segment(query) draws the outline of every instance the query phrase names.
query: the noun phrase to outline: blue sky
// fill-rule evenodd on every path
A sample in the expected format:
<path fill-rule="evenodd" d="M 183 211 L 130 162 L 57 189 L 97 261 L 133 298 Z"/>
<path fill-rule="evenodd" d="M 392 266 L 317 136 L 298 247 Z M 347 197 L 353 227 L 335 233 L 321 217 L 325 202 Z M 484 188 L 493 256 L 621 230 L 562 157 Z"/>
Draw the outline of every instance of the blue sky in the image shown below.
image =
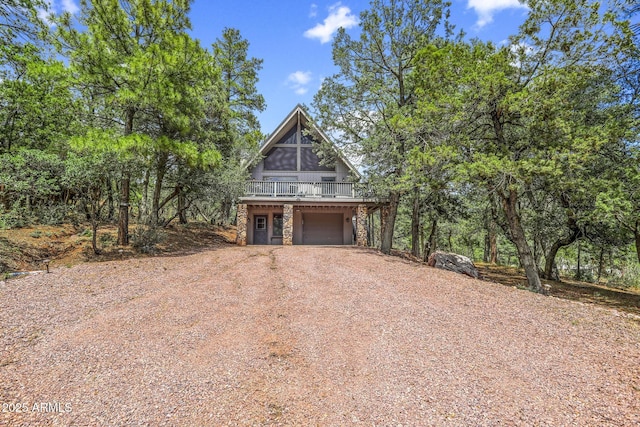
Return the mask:
<path fill-rule="evenodd" d="M 369 0 L 313 0 L 309 1 L 283 0 L 276 2 L 265 0 L 196 0 L 192 6 L 191 17 L 194 37 L 199 38 L 203 46 L 208 47 L 220 36 L 224 27 L 231 27 L 239 29 L 243 37 L 250 42 L 250 55 L 264 60 L 258 88 L 265 98 L 267 107 L 259 116 L 263 133 L 271 133 L 292 109 L 299 103 L 310 105 L 314 94 L 319 88 L 323 78 L 333 74 L 337 71 L 333 64 L 331 47 L 334 33 L 340 25 L 356 35 L 359 13 L 369 7 Z M 458 29 L 464 29 L 468 36 L 499 43 L 515 32 L 526 16 L 527 10 L 516 0 L 452 0 L 451 19 Z"/>
<path fill-rule="evenodd" d="M 264 133 L 271 133 L 292 109 L 299 103 L 309 105 L 323 78 L 334 74 L 337 70 L 333 64 L 331 44 L 334 34 L 341 25 L 353 34 L 357 34 L 357 23 L 360 12 L 369 8 L 369 0 L 278 0 L 194 0 L 190 16 L 194 37 L 200 40 L 202 46 L 209 48 L 226 27 L 237 28 L 250 44 L 249 55 L 264 60 L 259 76 L 258 90 L 265 98 L 267 106 L 265 111 L 258 116 Z M 451 20 L 458 30 L 463 28 L 468 36 L 501 43 L 515 32 L 526 16 L 527 10 L 516 0 L 452 0 Z M 54 14 L 64 10 L 75 14 L 78 10 L 78 0 L 48 0 Z"/>

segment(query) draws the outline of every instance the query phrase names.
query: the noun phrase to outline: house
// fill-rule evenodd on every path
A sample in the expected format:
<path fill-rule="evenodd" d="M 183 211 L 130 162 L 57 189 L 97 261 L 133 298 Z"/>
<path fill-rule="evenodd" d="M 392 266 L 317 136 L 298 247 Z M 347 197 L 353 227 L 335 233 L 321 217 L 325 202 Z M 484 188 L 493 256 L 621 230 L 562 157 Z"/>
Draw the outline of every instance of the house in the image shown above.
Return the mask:
<path fill-rule="evenodd" d="M 367 245 L 367 216 L 379 207 L 376 201 L 364 194 L 362 185 L 358 184 L 360 173 L 329 139 L 313 122 L 302 106 L 298 104 L 262 145 L 260 150 L 261 160 L 251 169 L 251 179 L 246 184 L 245 195 L 239 199 L 237 224 L 239 245 L 253 244 L 274 245 Z M 314 146 L 320 142 L 329 143 L 334 147 L 335 159 L 330 166 L 322 164 Z"/>

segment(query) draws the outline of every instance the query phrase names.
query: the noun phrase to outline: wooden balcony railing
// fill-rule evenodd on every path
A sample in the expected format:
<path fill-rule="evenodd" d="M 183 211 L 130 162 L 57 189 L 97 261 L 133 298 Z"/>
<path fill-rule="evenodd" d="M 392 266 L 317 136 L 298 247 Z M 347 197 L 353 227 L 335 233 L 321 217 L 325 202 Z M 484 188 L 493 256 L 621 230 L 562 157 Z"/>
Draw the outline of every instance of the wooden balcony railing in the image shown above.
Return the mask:
<path fill-rule="evenodd" d="M 245 196 L 252 196 L 275 197 L 330 197 L 359 198 L 366 197 L 361 185 L 356 186 L 356 184 L 348 182 L 312 182 L 290 181 L 248 181 L 245 187 Z"/>

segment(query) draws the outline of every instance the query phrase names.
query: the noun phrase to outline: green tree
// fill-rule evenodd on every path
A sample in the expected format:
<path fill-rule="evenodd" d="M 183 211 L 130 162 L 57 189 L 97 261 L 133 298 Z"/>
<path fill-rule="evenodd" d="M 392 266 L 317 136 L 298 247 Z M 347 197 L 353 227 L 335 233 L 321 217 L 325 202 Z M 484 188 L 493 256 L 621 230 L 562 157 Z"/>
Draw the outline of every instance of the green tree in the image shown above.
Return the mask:
<path fill-rule="evenodd" d="M 46 13 L 48 6 L 48 2 L 44 0 L 4 0 L 0 5 L 0 38 L 2 41 L 2 53 L 7 53 L 11 49 L 23 44 L 24 41 L 36 41 L 40 39 L 45 28 L 44 23 L 38 18 L 38 8 Z"/>
<path fill-rule="evenodd" d="M 345 152 L 362 158 L 369 175 L 370 183 L 376 187 L 378 195 L 388 201 L 388 208 L 384 208 L 381 245 L 382 253 L 389 253 L 392 245 L 396 217 L 402 194 L 409 190 L 404 179 L 409 154 L 416 143 L 416 136 L 407 133 L 402 119 L 411 116 L 416 99 L 409 76 L 417 64 L 416 58 L 420 48 L 437 38 L 437 32 L 444 22 L 445 33 L 449 35 L 449 28 L 446 21 L 449 3 L 439 0 L 424 1 L 404 0 L 372 0 L 369 10 L 362 12 L 360 16 L 360 39 L 354 39 L 343 29 L 339 30 L 333 44 L 333 59 L 340 72 L 325 80 L 313 103 L 320 124 L 326 131 L 339 133 L 344 144 L 343 148 Z"/>
<path fill-rule="evenodd" d="M 221 72 L 223 92 L 231 113 L 230 123 L 239 134 L 248 135 L 258 131 L 260 127 L 255 112 L 264 111 L 265 107 L 264 97 L 257 92 L 258 73 L 262 68 L 263 60 L 256 58 L 248 58 L 249 41 L 242 37 L 239 30 L 231 28 L 224 28 L 222 36 L 212 45 L 214 62 Z"/>
<path fill-rule="evenodd" d="M 249 41 L 241 37 L 239 29 L 225 28 L 221 37 L 212 46 L 215 66 L 221 71 L 222 87 L 225 109 L 218 109 L 221 113 L 216 120 L 212 120 L 211 125 L 216 127 L 221 136 L 219 145 L 225 164 L 224 170 L 217 170 L 208 177 L 217 184 L 215 193 L 221 199 L 220 214 L 222 222 L 228 221 L 233 200 L 242 194 L 246 173 L 246 166 L 242 160 L 255 157 L 259 141 L 263 139 L 256 113 L 264 110 L 266 106 L 264 98 L 257 90 L 258 74 L 262 67 L 262 59 L 248 58 Z"/>
<path fill-rule="evenodd" d="M 122 152 L 148 152 L 153 143 L 179 150 L 193 161 L 208 163 L 218 160 L 216 150 L 199 151 L 197 146 L 183 138 L 191 132 L 192 118 L 202 113 L 200 97 L 201 86 L 194 83 L 194 78 L 183 79 L 185 72 L 192 77 L 190 68 L 195 63 L 204 63 L 202 50 L 186 31 L 191 27 L 187 16 L 190 5 L 190 0 L 129 0 L 82 0 L 79 19 L 80 26 L 73 26 L 69 16 L 62 20 L 59 32 L 63 49 L 77 78 L 78 87 L 90 95 L 89 101 L 101 103 L 90 111 L 102 115 L 103 128 L 119 128 L 119 137 L 111 144 Z M 124 161 L 120 181 L 120 205 L 118 227 L 118 244 L 127 245 L 130 203 L 131 165 Z"/>
<path fill-rule="evenodd" d="M 11 58 L 12 66 L 0 70 L 0 142 L 0 153 L 9 151 L 13 148 L 27 147 L 61 152 L 66 139 L 76 131 L 78 104 L 72 94 L 68 71 L 62 62 L 50 59 L 41 59 L 40 52 L 34 45 L 26 45 Z"/>
<path fill-rule="evenodd" d="M 616 74 L 617 80 L 622 90 L 621 101 L 631 109 L 633 116 L 633 120 L 629 127 L 629 135 L 617 156 L 609 156 L 605 173 L 611 183 L 598 197 L 596 214 L 609 226 L 623 230 L 631 235 L 634 241 L 638 262 L 640 262 L 640 25 L 637 20 L 640 15 L 640 6 L 629 0 L 627 12 L 630 19 L 630 29 L 634 31 L 633 43 L 627 46 L 629 48 L 619 52 L 616 63 Z M 621 37 L 626 35 L 623 30 Z"/>
<path fill-rule="evenodd" d="M 107 202 L 105 192 L 111 175 L 117 173 L 117 157 L 115 153 L 101 152 L 93 150 L 82 152 L 70 151 L 64 162 L 65 166 L 64 172 L 60 178 L 62 185 L 68 188 L 73 188 L 81 208 L 88 216 L 92 226 L 92 250 L 97 256 L 101 252 L 98 246 L 98 228 L 103 218 L 104 207 Z"/>
<path fill-rule="evenodd" d="M 4 206 L 4 214 L 0 220 L 2 227 L 21 227 L 34 223 L 55 223 L 63 218 L 55 217 L 55 213 L 50 211 L 59 200 L 61 192 L 59 178 L 64 170 L 64 163 L 57 154 L 50 153 L 37 149 L 20 148 L 10 153 L 0 154 L 0 201 Z"/>
<path fill-rule="evenodd" d="M 618 116 L 620 110 L 607 108 L 615 103 L 615 90 L 610 83 L 611 73 L 604 67 L 607 58 L 612 59 L 618 46 L 612 43 L 604 25 L 612 22 L 611 14 L 601 15 L 598 4 L 586 0 L 578 1 L 528 1 L 531 11 L 519 34 L 512 38 L 510 46 L 502 48 L 479 42 L 427 48 L 421 52 L 421 67 L 418 72 L 419 76 L 426 76 L 434 70 L 446 78 L 445 91 L 434 87 L 432 77 L 423 78 L 420 84 L 427 89 L 421 105 L 422 114 L 428 116 L 434 109 L 445 108 L 462 134 L 450 141 L 450 145 L 459 147 L 462 154 L 459 178 L 483 187 L 497 197 L 504 219 L 504 231 L 516 248 L 531 289 L 540 292 L 542 287 L 533 250 L 527 234 L 524 206 L 527 192 L 550 184 L 561 196 L 573 192 L 584 192 L 587 184 L 581 182 L 595 154 L 624 137 L 627 123 Z"/>

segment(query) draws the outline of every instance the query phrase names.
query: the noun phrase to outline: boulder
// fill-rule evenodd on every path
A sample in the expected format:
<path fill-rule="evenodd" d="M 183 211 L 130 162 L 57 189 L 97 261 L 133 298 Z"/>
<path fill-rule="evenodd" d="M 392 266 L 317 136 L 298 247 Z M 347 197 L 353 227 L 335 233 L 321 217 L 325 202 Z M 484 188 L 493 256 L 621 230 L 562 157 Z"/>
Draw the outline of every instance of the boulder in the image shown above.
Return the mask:
<path fill-rule="evenodd" d="M 471 260 L 467 257 L 453 253 L 449 253 L 437 251 L 429 256 L 427 263 L 430 266 L 467 275 L 473 278 L 478 278 L 479 274 L 477 269 Z"/>

